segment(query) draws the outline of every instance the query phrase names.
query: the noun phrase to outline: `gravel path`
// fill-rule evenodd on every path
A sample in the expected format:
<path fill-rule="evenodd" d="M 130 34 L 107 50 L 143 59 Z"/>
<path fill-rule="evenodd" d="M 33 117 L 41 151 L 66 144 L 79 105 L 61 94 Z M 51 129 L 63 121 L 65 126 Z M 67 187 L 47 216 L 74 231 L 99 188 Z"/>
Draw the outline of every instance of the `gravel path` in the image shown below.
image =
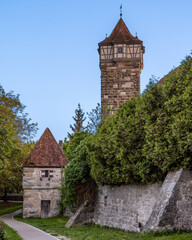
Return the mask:
<path fill-rule="evenodd" d="M 25 223 L 20 222 L 13 219 L 13 215 L 14 216 L 18 214 L 22 212 L 21 211 L 20 209 L 19 211 L 1 216 L 1 220 L 12 228 L 17 231 L 19 235 L 24 239 L 22 240 L 59 240 L 59 238 L 54 237 L 47 233 L 32 226 Z"/>

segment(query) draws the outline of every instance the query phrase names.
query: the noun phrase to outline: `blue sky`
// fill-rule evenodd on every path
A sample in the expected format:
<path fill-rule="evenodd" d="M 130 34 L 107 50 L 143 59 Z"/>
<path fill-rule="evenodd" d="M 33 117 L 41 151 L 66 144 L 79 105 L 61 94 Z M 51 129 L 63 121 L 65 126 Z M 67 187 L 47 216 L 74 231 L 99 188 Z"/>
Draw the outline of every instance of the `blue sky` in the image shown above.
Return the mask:
<path fill-rule="evenodd" d="M 192 50 L 192 16 L 191 12 L 192 6 L 192 0 L 139 0 L 135 1 L 125 0 L 102 0 L 92 1 L 84 0 L 80 1 L 74 0 L 69 1 L 63 0 L 0 0 L 0 83 L 6 91 L 13 90 L 15 94 L 20 94 L 20 99 L 33 121 L 38 123 L 39 130 L 35 141 L 48 126 L 57 140 L 65 138 L 69 130 L 69 125 L 73 123 L 72 117 L 79 102 L 86 113 L 92 110 L 100 100 L 100 80 L 99 57 L 97 50 L 99 42 L 105 38 L 106 34 L 110 34 L 119 19 L 119 6 L 123 4 L 123 19 L 133 36 L 137 32 L 138 37 L 142 40 L 146 51 L 144 57 L 144 68 L 141 75 L 141 90 L 143 90 L 152 74 L 161 78 L 180 63 Z"/>

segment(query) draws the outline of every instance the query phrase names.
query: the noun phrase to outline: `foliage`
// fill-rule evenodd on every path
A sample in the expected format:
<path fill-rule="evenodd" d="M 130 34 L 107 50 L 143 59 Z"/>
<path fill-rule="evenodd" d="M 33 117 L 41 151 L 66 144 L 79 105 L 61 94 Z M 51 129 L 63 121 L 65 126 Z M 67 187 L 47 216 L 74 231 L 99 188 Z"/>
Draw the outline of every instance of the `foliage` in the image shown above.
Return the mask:
<path fill-rule="evenodd" d="M 89 113 L 87 113 L 89 121 L 88 119 L 88 121 L 86 129 L 88 130 L 88 132 L 92 133 L 96 133 L 97 130 L 101 122 L 101 108 L 99 102 L 94 110 L 93 108 L 92 111 Z"/>
<path fill-rule="evenodd" d="M 22 239 L 15 230 L 14 230 L 6 224 L 3 223 L 4 232 L 5 238 L 5 240 L 14 240 L 12 239 L 17 240 L 22 240 Z"/>
<path fill-rule="evenodd" d="M 91 170 L 91 175 L 98 184 L 122 184 L 142 182 L 145 183 L 152 183 L 158 181 L 163 180 L 168 171 L 176 170 L 182 167 L 188 169 L 192 170 L 191 158 L 192 160 L 192 119 L 192 59 L 189 55 L 182 64 L 176 71 L 174 70 L 165 77 L 163 85 L 156 84 L 156 80 L 152 79 L 141 97 L 129 100 L 122 105 L 117 112 L 106 120 L 87 144 L 88 155 L 87 157 Z"/>
<path fill-rule="evenodd" d="M 68 228 L 64 227 L 67 222 L 70 219 L 66 217 L 47 218 L 49 219 L 31 218 L 24 219 L 20 216 L 15 216 L 15 219 L 24 222 L 40 229 L 47 232 L 57 236 L 63 236 L 71 239 L 72 240 L 110 240 L 158 240 L 192 240 L 192 233 L 185 231 L 165 231 L 158 233 L 151 232 L 142 234 L 143 233 L 136 233 L 126 232 L 122 230 L 112 228 L 102 227 L 94 224 L 86 226 L 76 226 Z"/>
<path fill-rule="evenodd" d="M 1 221 L 0 222 L 0 240 L 4 240 L 5 239 L 4 236 L 3 225 Z"/>
<path fill-rule="evenodd" d="M 90 175 L 90 170 L 89 166 L 86 161 L 87 153 L 86 142 L 89 138 L 90 135 L 94 133 L 97 129 L 100 123 L 101 119 L 101 109 L 99 104 L 97 104 L 96 108 L 91 111 L 88 115 L 89 120 L 86 128 L 83 128 L 79 131 L 75 131 L 72 137 L 69 138 L 69 142 L 65 139 L 63 146 L 63 150 L 69 162 L 69 164 L 65 167 L 64 172 L 64 177 L 62 186 L 61 190 L 63 198 L 62 205 L 63 210 L 67 206 L 73 211 L 77 207 L 86 200 L 90 201 L 94 198 L 96 185 Z M 77 115 L 77 109 L 76 111 L 76 116 Z M 86 131 L 83 130 L 86 129 Z"/>
<path fill-rule="evenodd" d="M 2 126 L 0 129 L 0 172 L 3 169 L 5 169 L 9 163 L 9 160 L 11 156 L 14 152 L 18 152 L 19 149 L 15 146 L 11 140 L 10 134 L 9 133 L 7 129 L 7 128 Z M 2 121 L 3 120 L 0 120 L 0 126 Z"/>
<path fill-rule="evenodd" d="M 31 151 L 36 142 L 20 142 L 16 144 L 18 145 L 11 144 L 7 155 L 7 159 L 5 160 L 1 169 L 0 170 L 0 182 L 1 182 L 0 187 L 0 191 L 5 193 L 5 201 L 6 199 L 6 193 L 9 192 L 14 192 L 19 193 L 22 189 L 22 184 L 21 186 L 22 178 L 22 165 L 28 155 Z"/>
<path fill-rule="evenodd" d="M 176 170 L 182 167 L 191 170 L 192 142 L 192 97 L 191 93 L 192 89 L 192 60 L 189 55 L 177 71 L 173 71 L 165 78 L 164 83 L 156 95 L 153 92 L 157 91 L 158 87 L 154 88 L 150 95 L 149 93 L 145 99 L 146 112 L 145 116 L 146 120 L 146 139 L 143 151 L 148 161 L 152 161 L 155 166 L 159 165 L 160 169 L 164 175 L 167 171 Z M 151 107 L 153 107 L 154 111 L 151 111 Z M 147 114 L 149 110 L 152 114 Z M 154 94 L 156 98 L 153 97 Z"/>
<path fill-rule="evenodd" d="M 5 224 L 2 224 L 3 230 L 2 232 L 1 225 L 1 221 L 0 223 L 0 240 L 5 240 L 3 239 L 9 240 L 13 240 L 11 239 L 17 240 L 21 240 L 21 238 L 15 231 Z M 14 212 L 22 208 L 22 204 L 20 203 L 15 203 L 11 202 L 7 203 L 1 202 L 0 205 L 0 216 L 2 216 L 2 215 Z M 3 237 L 4 235 L 4 239 Z"/>
<path fill-rule="evenodd" d="M 7 128 L 12 138 L 22 140 L 30 139 L 34 136 L 37 130 L 37 124 L 35 123 L 31 123 L 31 119 L 29 117 L 28 119 L 28 114 L 24 112 L 25 108 L 25 106 L 21 103 L 19 99 L 19 95 L 15 95 L 11 92 L 6 93 L 1 85 L 0 86 L 0 118 L 1 120 L 0 127 L 5 127 Z"/>
<path fill-rule="evenodd" d="M 149 78 L 149 82 L 146 86 L 146 87 L 142 93 L 142 97 L 144 95 L 151 90 L 151 88 L 157 84 L 159 80 L 159 78 L 158 78 L 153 75 L 152 75 L 150 79 Z"/>
<path fill-rule="evenodd" d="M 76 187 L 82 183 L 86 182 L 87 174 L 88 176 L 90 170 L 86 161 L 86 154 L 87 154 L 85 145 L 84 141 L 81 141 L 81 142 L 76 148 L 73 152 L 73 157 L 70 162 L 65 168 L 64 172 L 64 176 L 62 189 L 63 201 L 63 208 L 67 207 L 66 206 L 70 207 L 71 211 L 75 209 L 76 191 Z"/>
<path fill-rule="evenodd" d="M 68 138 L 71 139 L 72 139 L 75 132 L 80 132 L 84 130 L 83 124 L 86 119 L 86 117 L 84 117 L 85 113 L 84 113 L 82 108 L 81 108 L 80 104 L 78 104 L 78 108 L 75 111 L 75 116 L 73 118 L 75 122 L 72 127 L 72 125 L 70 125 L 71 131 L 72 129 L 72 134 L 68 133 Z"/>
<path fill-rule="evenodd" d="M 86 200 L 92 201 L 95 193 L 95 183 L 90 176 L 90 169 L 88 164 L 86 160 L 87 152 L 86 141 L 88 141 L 90 135 L 87 131 L 85 132 L 76 132 L 70 142 L 64 144 L 64 152 L 68 158 L 69 164 L 65 167 L 64 172 L 64 177 L 61 190 L 63 199 L 62 204 L 62 208 L 64 209 L 68 207 L 73 211 L 81 204 Z"/>
<path fill-rule="evenodd" d="M 24 113 L 25 107 L 19 100 L 19 95 L 14 95 L 13 92 L 6 93 L 0 84 L 0 183 L 0 191 L 5 193 L 5 197 L 7 191 L 17 191 L 17 192 L 21 190 L 21 170 L 22 164 L 24 160 L 29 152 L 29 146 L 33 145 L 33 142 L 26 142 L 33 137 L 37 130 L 37 124 L 31 123 L 31 119 L 28 118 L 28 114 Z"/>
<path fill-rule="evenodd" d="M 119 184 L 135 182 L 140 182 L 141 180 L 138 171 L 140 164 L 143 160 L 142 152 L 141 148 L 144 140 L 144 134 L 143 127 L 144 129 L 144 124 L 143 120 L 139 111 L 141 102 L 141 98 L 133 98 L 125 103 L 123 106 L 121 106 L 117 113 L 108 118 L 98 131 L 87 144 L 88 150 L 88 161 L 90 165 L 91 170 L 91 174 L 95 181 L 99 184 Z"/>
<path fill-rule="evenodd" d="M 64 153 L 66 156 L 69 162 L 71 161 L 76 153 L 75 149 L 76 149 L 83 139 L 84 139 L 88 136 L 88 132 L 86 131 L 80 131 L 82 132 L 78 132 L 74 133 L 73 138 L 69 141 L 65 140 L 63 145 L 63 149 Z"/>
<path fill-rule="evenodd" d="M 4 202 L 0 202 L 0 216 L 14 212 L 22 208 L 22 203 L 10 202 L 9 202 L 5 204 Z"/>

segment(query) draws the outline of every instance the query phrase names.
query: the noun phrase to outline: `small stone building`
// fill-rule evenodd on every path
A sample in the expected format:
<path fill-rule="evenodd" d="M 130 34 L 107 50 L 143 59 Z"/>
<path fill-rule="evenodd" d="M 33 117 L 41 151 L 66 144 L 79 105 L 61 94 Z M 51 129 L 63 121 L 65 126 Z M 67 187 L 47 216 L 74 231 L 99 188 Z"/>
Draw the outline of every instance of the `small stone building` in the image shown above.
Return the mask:
<path fill-rule="evenodd" d="M 39 217 L 44 218 L 51 217 L 55 216 L 59 214 L 59 203 L 61 200 L 61 196 L 59 188 L 61 187 L 61 182 L 63 175 L 63 167 L 67 164 L 67 160 L 61 148 L 57 143 L 50 130 L 47 128 L 39 140 L 36 144 L 26 160 L 23 166 L 23 183 L 22 181 L 23 189 L 23 218 L 35 217 Z"/>

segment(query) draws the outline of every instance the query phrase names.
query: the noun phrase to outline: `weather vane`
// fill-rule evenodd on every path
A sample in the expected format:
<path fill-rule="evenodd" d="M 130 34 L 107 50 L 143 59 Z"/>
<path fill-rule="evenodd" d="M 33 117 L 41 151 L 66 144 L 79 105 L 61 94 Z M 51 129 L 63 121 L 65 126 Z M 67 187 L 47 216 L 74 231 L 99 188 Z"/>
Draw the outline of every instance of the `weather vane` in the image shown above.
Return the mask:
<path fill-rule="evenodd" d="M 122 19 L 122 3 L 120 6 L 120 16 Z"/>

